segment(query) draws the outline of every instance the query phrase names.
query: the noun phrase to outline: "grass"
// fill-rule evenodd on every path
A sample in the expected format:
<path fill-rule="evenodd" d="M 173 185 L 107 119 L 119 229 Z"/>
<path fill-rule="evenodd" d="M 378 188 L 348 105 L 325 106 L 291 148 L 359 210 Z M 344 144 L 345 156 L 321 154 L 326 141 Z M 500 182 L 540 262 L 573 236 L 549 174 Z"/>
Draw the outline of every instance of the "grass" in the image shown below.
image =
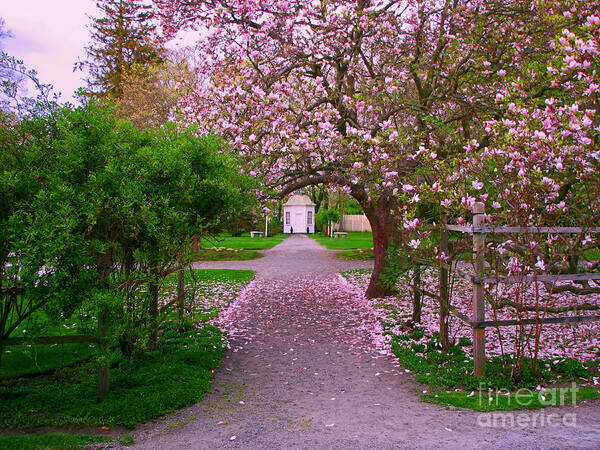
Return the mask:
<path fill-rule="evenodd" d="M 540 390 L 524 390 L 511 393 L 507 391 L 498 393 L 496 392 L 478 391 L 466 392 L 462 391 L 440 392 L 428 393 L 421 396 L 423 400 L 433 403 L 470 409 L 481 412 L 518 410 L 527 409 L 539 409 L 551 406 L 571 406 L 600 397 L 597 389 L 590 386 L 581 386 L 577 387 L 551 388 Z"/>
<path fill-rule="evenodd" d="M 340 259 L 347 260 L 374 260 L 374 254 L 372 250 L 347 250 L 349 251 L 344 251 L 336 253 L 336 257 Z"/>
<path fill-rule="evenodd" d="M 239 237 L 233 237 L 229 234 L 222 233 L 218 235 L 216 240 L 206 239 L 202 241 L 202 247 L 207 249 L 214 248 L 220 249 L 247 250 L 262 250 L 269 249 L 278 244 L 290 235 L 280 233 L 273 236 L 261 238 L 259 237 L 251 238 L 249 233 L 244 233 Z"/>
<path fill-rule="evenodd" d="M 90 343 L 72 344 L 32 344 L 4 346 L 0 367 L 0 379 L 24 376 L 30 376 L 51 371 L 90 359 L 97 351 L 96 346 Z M 61 321 L 54 320 L 43 310 L 38 310 L 10 335 L 14 338 L 33 338 L 37 336 L 66 336 L 78 334 L 93 334 L 96 324 L 95 318 L 87 311 L 78 311 L 69 318 Z"/>
<path fill-rule="evenodd" d="M 80 344 L 27 345 L 11 346 L 5 347 L 0 368 L 0 379 L 28 376 L 53 371 L 59 368 L 69 366 L 87 360 L 97 353 L 96 345 L 85 343 Z"/>
<path fill-rule="evenodd" d="M 518 375 L 510 370 L 519 366 L 512 355 L 490 357 L 486 362 L 486 377 L 480 379 L 473 376 L 473 360 L 465 354 L 464 349 L 472 345 L 471 339 L 463 337 L 458 340 L 457 344 L 443 353 L 439 338 L 439 332 L 427 337 L 422 328 L 416 326 L 412 328 L 402 324 L 410 317 L 410 312 L 399 308 L 394 302 L 383 299 L 376 299 L 371 305 L 381 310 L 383 333 L 390 337 L 391 348 L 404 370 L 414 373 L 417 381 L 426 385 L 421 391 L 423 400 L 446 405 L 473 409 L 481 411 L 551 407 L 555 387 L 567 389 L 563 393 L 569 398 L 569 405 L 600 397 L 596 387 L 588 385 L 600 374 L 598 361 L 583 362 L 570 358 L 559 358 L 551 360 L 537 360 L 525 359 Z M 369 274 L 372 270 L 366 269 L 347 271 L 341 274 L 348 278 Z M 574 398 L 571 389 L 573 385 L 578 389 Z M 550 403 L 544 401 L 541 395 L 548 396 Z M 543 385 L 547 388 L 538 390 Z"/>
<path fill-rule="evenodd" d="M 189 271 L 185 271 L 185 281 L 187 296 L 185 302 L 188 306 L 188 317 L 192 323 L 202 324 L 216 317 L 222 309 L 228 306 L 237 296 L 241 289 L 253 279 L 255 272 L 248 270 L 210 269 L 206 270 L 194 270 L 192 275 Z M 172 274 L 164 280 L 163 291 L 168 295 L 175 295 L 177 283 L 177 274 Z M 172 311 L 165 319 L 176 326 L 178 322 L 176 311 Z"/>
<path fill-rule="evenodd" d="M 235 283 L 239 282 L 244 283 L 251 281 L 254 275 L 253 271 L 249 270 L 212 269 L 194 270 L 194 278 L 199 282 L 220 282 Z M 171 275 L 172 278 L 168 281 L 175 281 L 174 275 Z"/>
<path fill-rule="evenodd" d="M 93 363 L 61 371 L 57 374 L 28 380 L 5 380 L 0 387 L 0 426 L 7 428 L 25 428 L 50 425 L 83 424 L 97 426 L 112 426 L 119 425 L 132 428 L 138 423 L 147 421 L 201 400 L 208 389 L 213 376 L 213 369 L 218 366 L 225 348 L 220 331 L 208 325 L 201 329 L 182 332 L 176 329 L 166 330 L 161 337 L 158 350 L 134 354 L 131 358 L 115 357 L 110 372 L 110 391 L 102 403 L 96 403 L 96 368 Z"/>
<path fill-rule="evenodd" d="M 256 251 L 250 250 L 213 249 L 204 249 L 197 252 L 194 252 L 191 257 L 192 261 L 239 261 L 256 259 L 265 256 Z"/>
<path fill-rule="evenodd" d="M 600 249 L 589 249 L 591 250 L 587 250 L 584 254 L 587 259 L 594 260 L 599 260 L 600 258 Z"/>
<path fill-rule="evenodd" d="M 501 357 L 489 358 L 486 364 L 486 377 L 480 379 L 472 376 L 472 360 L 466 357 L 462 347 L 471 345 L 470 340 L 464 339 L 456 346 L 445 352 L 440 352 L 439 335 L 435 334 L 431 339 L 423 343 L 423 331 L 417 327 L 412 332 L 392 337 L 392 350 L 403 367 L 416 374 L 416 380 L 429 386 L 424 392 L 421 399 L 431 402 L 482 411 L 525 409 L 535 409 L 550 406 L 573 405 L 583 401 L 600 397 L 597 389 L 592 386 L 567 386 L 567 382 L 575 383 L 591 376 L 590 372 L 577 360 L 567 358 L 553 361 L 538 361 L 535 365 L 532 360 L 527 360 L 523 367 L 521 377 L 517 383 L 512 377 L 510 371 Z M 562 391 L 558 391 L 554 388 L 538 389 L 540 385 L 564 386 Z M 567 399 L 566 403 L 559 402 L 561 395 Z M 536 374 L 530 370 L 537 366 Z M 576 387 L 575 397 L 571 389 Z"/>
<path fill-rule="evenodd" d="M 360 249 L 372 249 L 373 245 L 372 232 L 348 232 L 347 237 L 343 238 L 335 238 L 325 237 L 320 234 L 308 235 L 324 246 L 329 249 L 341 250 Z"/>
<path fill-rule="evenodd" d="M 130 427 L 200 401 L 209 388 L 214 369 L 219 365 L 225 345 L 221 332 L 210 325 L 202 325 L 230 303 L 241 289 L 254 277 L 251 270 L 195 270 L 193 275 L 186 271 L 186 283 L 196 280 L 195 302 L 191 307 L 192 321 L 202 328 L 191 327 L 186 331 L 180 331 L 180 323 L 167 317 L 167 325 L 161 334 L 157 351 L 135 353 L 130 359 L 118 353 L 111 354 L 110 391 L 102 403 L 96 403 L 97 375 L 98 366 L 95 358 L 67 366 L 64 362 L 77 354 L 66 346 L 44 346 L 44 365 L 38 349 L 37 365 L 27 352 L 32 352 L 33 347 L 13 347 L 25 353 L 14 351 L 4 354 L 2 364 L 6 374 L 38 373 L 36 377 L 0 379 L 0 428 L 25 428 L 74 424 L 98 426 L 121 426 Z M 177 275 L 172 274 L 165 280 L 164 291 L 174 291 Z M 74 332 L 73 320 L 69 321 L 70 331 Z M 55 331 L 62 329 L 64 324 L 54 327 Z M 40 374 L 43 368 L 53 369 Z"/>
<path fill-rule="evenodd" d="M 57 433 L 50 433 L 52 434 L 36 435 L 10 436 L 0 436 L 0 448 L 7 450 L 60 449 L 77 449 L 94 444 L 113 441 L 114 439 L 101 436 L 80 435 Z"/>

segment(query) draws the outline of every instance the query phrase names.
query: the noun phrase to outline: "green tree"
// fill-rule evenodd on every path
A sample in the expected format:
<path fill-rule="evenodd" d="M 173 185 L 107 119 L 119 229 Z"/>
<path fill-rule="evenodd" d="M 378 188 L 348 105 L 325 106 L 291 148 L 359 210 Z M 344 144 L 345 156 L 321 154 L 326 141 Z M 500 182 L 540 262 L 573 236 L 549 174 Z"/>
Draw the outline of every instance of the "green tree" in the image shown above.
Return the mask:
<path fill-rule="evenodd" d="M 152 15 L 151 8 L 139 0 L 98 0 L 96 4 L 101 13 L 101 17 L 92 19 L 91 30 L 92 41 L 86 49 L 87 56 L 86 60 L 76 63 L 76 68 L 89 71 L 88 85 L 91 93 L 118 100 L 122 97 L 124 79 L 126 75 L 136 64 L 142 66 L 161 61 L 163 50 L 155 36 L 155 26 L 152 22 Z"/>
<path fill-rule="evenodd" d="M 340 212 L 336 209 L 330 209 L 320 208 L 316 215 L 316 224 L 322 229 L 323 233 L 328 236 L 332 236 L 333 230 L 333 223 L 340 223 Z"/>
<path fill-rule="evenodd" d="M 160 62 L 143 65 L 137 63 L 132 65 L 123 75 L 121 79 L 121 88 L 122 94 L 118 101 L 117 113 L 121 117 L 132 122 L 137 127 L 141 129 L 148 128 L 159 128 L 176 115 L 177 102 L 180 95 L 184 90 L 186 86 L 193 85 L 196 80 L 195 72 L 189 66 L 185 58 L 179 55 L 170 53 Z"/>
<path fill-rule="evenodd" d="M 220 141 L 213 137 L 197 137 L 197 132 L 168 125 L 159 130 L 141 131 L 128 122 L 119 121 L 108 108 L 93 101 L 82 107 L 59 106 L 43 115 L 35 111 L 22 117 L 7 113 L 0 115 L 0 237 L 0 339 L 6 338 L 35 312 L 41 309 L 67 317 L 80 306 L 104 313 L 110 333 L 117 339 L 126 355 L 136 347 L 151 348 L 155 345 L 160 324 L 174 307 L 166 302 L 159 304 L 160 287 L 165 277 L 176 270 L 190 248 L 191 237 L 225 220 L 241 203 L 248 185 L 238 171 L 234 157 L 222 151 Z"/>

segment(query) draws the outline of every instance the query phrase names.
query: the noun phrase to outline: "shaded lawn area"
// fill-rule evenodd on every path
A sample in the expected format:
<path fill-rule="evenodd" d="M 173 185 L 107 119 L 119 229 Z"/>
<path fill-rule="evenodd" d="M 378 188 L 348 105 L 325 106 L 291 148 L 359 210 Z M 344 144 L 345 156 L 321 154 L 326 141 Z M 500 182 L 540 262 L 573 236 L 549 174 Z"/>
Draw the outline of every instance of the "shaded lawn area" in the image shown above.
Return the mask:
<path fill-rule="evenodd" d="M 195 283 L 195 291 L 186 299 L 195 326 L 182 331 L 171 313 L 165 317 L 166 326 L 161 333 L 157 350 L 136 353 L 130 358 L 124 358 L 118 350 L 108 356 L 110 363 L 110 392 L 102 403 L 96 403 L 98 365 L 95 350 L 83 343 L 79 353 L 74 350 L 78 344 L 62 345 L 12 346 L 3 354 L 2 365 L 4 374 L 12 378 L 0 379 L 0 429 L 22 429 L 41 426 L 59 426 L 71 424 L 131 427 L 202 400 L 212 381 L 214 369 L 219 366 L 226 344 L 221 331 L 205 323 L 214 317 L 234 300 L 239 292 L 253 277 L 253 271 L 231 270 L 195 270 L 193 276 L 186 272 L 186 284 Z M 80 332 L 72 319 L 48 328 L 59 334 Z M 176 277 L 174 273 L 166 279 L 161 298 L 167 299 L 175 289 Z M 58 445 L 47 445 L 56 448 L 71 448 L 68 440 Z M 87 361 L 68 365 L 69 358 L 83 358 Z M 10 448 L 12 441 L 0 444 L 0 448 Z M 17 448 L 28 448 L 29 443 L 17 444 Z M 16 377 L 23 374 L 31 375 L 26 378 Z M 37 361 L 30 355 L 37 352 Z"/>
<path fill-rule="evenodd" d="M 312 238 L 329 249 L 345 250 L 354 249 L 373 249 L 373 240 L 371 232 L 349 232 L 346 238 L 335 238 L 325 237 L 320 234 L 308 235 Z"/>
<path fill-rule="evenodd" d="M 69 369 L 64 369 L 54 375 L 25 379 L 4 380 L 0 386 L 0 428 L 24 428 L 51 425 L 83 424 L 97 426 L 112 426 L 119 425 L 132 428 L 138 423 L 147 421 L 201 400 L 209 388 L 213 375 L 212 370 L 218 366 L 225 348 L 221 333 L 216 328 L 208 326 L 200 330 L 193 329 L 183 333 L 175 329 L 164 331 L 157 351 L 134 354 L 130 359 L 117 354 L 112 355 L 110 374 L 110 390 L 103 402 L 97 404 L 97 368 L 93 362 Z"/>
<path fill-rule="evenodd" d="M 184 280 L 187 297 L 185 301 L 192 322 L 197 324 L 206 322 L 214 318 L 232 302 L 243 288 L 254 278 L 254 272 L 249 270 L 214 269 L 198 270 L 192 272 L 186 271 Z M 165 303 L 176 294 L 177 280 L 177 274 L 171 274 L 167 278 L 163 287 L 163 294 Z M 171 311 L 165 321 L 177 324 L 177 311 Z"/>
<path fill-rule="evenodd" d="M 204 270 L 194 270 L 194 278 L 199 282 L 211 282 L 215 281 L 225 283 L 233 283 L 240 282 L 245 284 L 252 280 L 254 272 L 250 270 L 215 269 L 208 269 Z M 170 278 L 166 282 L 176 281 L 174 279 Z"/>
<path fill-rule="evenodd" d="M 0 436 L 0 448 L 7 450 L 42 449 L 79 449 L 94 444 L 113 441 L 113 439 L 101 436 L 82 435 L 78 435 L 58 433 L 50 433 L 52 434 L 36 435 L 10 436 Z M 121 443 L 126 445 L 127 441 Z"/>
<path fill-rule="evenodd" d="M 51 372 L 57 369 L 85 361 L 95 355 L 97 349 L 95 343 L 85 343 L 45 344 L 36 344 L 12 345 L 6 346 L 2 349 L 3 353 L 0 363 L 0 380 L 20 376 L 30 376 L 40 373 Z M 69 318 L 60 322 L 55 321 L 43 310 L 38 310 L 11 334 L 10 338 L 33 338 L 37 336 L 56 336 L 89 335 L 96 334 L 96 317 L 88 311 L 78 311 Z"/>
<path fill-rule="evenodd" d="M 55 371 L 57 369 L 70 366 L 87 360 L 97 353 L 97 348 L 95 344 L 89 343 L 71 343 L 67 344 L 31 344 L 5 347 L 0 367 L 0 379 L 29 376 Z"/>
<path fill-rule="evenodd" d="M 202 248 L 210 249 L 211 248 L 226 249 L 249 250 L 262 250 L 269 249 L 281 242 L 290 235 L 281 233 L 270 237 L 257 237 L 251 238 L 249 233 L 244 233 L 239 237 L 232 237 L 231 234 L 223 233 L 218 235 L 216 239 L 207 238 L 202 241 Z"/>

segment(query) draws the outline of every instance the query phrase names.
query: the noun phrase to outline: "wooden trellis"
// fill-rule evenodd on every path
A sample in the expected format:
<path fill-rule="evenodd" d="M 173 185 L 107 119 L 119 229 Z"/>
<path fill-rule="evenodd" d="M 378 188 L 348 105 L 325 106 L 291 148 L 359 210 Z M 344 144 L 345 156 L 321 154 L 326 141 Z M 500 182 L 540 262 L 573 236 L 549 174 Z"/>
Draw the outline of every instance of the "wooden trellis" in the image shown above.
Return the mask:
<path fill-rule="evenodd" d="M 460 320 L 473 329 L 473 336 L 474 376 L 485 377 L 485 328 L 489 327 L 512 326 L 527 324 L 543 324 L 574 323 L 600 321 L 600 315 L 569 317 L 554 317 L 538 319 L 486 320 L 485 315 L 485 307 L 484 284 L 511 283 L 525 281 L 539 281 L 543 282 L 600 280 L 600 273 L 553 274 L 545 274 L 521 277 L 517 276 L 484 276 L 484 254 L 486 238 L 486 234 L 503 234 L 507 233 L 520 234 L 570 234 L 579 233 L 600 234 L 600 228 L 562 227 L 513 227 L 505 226 L 493 227 L 484 225 L 484 204 L 477 202 L 473 208 L 473 225 L 445 225 L 446 230 L 462 233 L 468 233 L 473 235 L 473 250 L 474 274 L 467 274 L 456 268 L 452 268 L 458 275 L 469 280 L 472 284 L 472 317 L 470 318 L 459 312 L 456 308 L 450 307 L 450 312 Z"/>

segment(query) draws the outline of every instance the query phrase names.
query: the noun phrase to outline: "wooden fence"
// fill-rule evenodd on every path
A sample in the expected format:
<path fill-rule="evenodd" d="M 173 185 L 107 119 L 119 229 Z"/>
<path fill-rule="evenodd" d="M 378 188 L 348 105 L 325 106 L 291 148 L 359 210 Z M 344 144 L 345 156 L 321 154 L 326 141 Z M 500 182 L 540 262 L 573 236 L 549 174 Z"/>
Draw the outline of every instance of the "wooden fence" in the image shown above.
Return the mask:
<path fill-rule="evenodd" d="M 472 317 L 470 318 L 451 307 L 449 312 L 472 328 L 473 336 L 474 374 L 478 377 L 485 376 L 485 328 L 490 327 L 515 326 L 530 324 L 550 324 L 600 321 L 600 315 L 569 317 L 554 317 L 538 319 L 486 320 L 485 314 L 485 305 L 484 284 L 511 283 L 526 281 L 538 281 L 542 282 L 600 280 L 600 273 L 554 274 L 543 274 L 525 277 L 507 276 L 483 276 L 486 234 L 568 234 L 581 233 L 600 234 L 600 228 L 560 227 L 512 227 L 502 226 L 496 227 L 484 226 L 484 203 L 476 203 L 473 209 L 473 225 L 445 225 L 446 230 L 462 233 L 468 233 L 473 235 L 474 274 L 469 274 L 451 267 L 446 267 L 472 283 Z M 442 246 L 447 244 L 447 233 L 442 233 Z"/>
<path fill-rule="evenodd" d="M 341 227 L 341 231 L 352 232 L 368 232 L 372 231 L 370 224 L 366 216 L 363 214 L 361 215 L 343 215 Z"/>
<path fill-rule="evenodd" d="M 106 333 L 103 322 L 103 315 L 99 312 L 98 323 L 98 335 L 78 335 L 56 336 L 44 336 L 29 338 L 10 338 L 0 339 L 0 349 L 4 346 L 35 344 L 43 345 L 48 344 L 91 343 L 97 343 L 100 352 L 105 351 L 104 337 Z M 107 365 L 99 369 L 98 376 L 98 402 L 102 401 L 107 394 L 109 389 L 109 367 Z"/>

